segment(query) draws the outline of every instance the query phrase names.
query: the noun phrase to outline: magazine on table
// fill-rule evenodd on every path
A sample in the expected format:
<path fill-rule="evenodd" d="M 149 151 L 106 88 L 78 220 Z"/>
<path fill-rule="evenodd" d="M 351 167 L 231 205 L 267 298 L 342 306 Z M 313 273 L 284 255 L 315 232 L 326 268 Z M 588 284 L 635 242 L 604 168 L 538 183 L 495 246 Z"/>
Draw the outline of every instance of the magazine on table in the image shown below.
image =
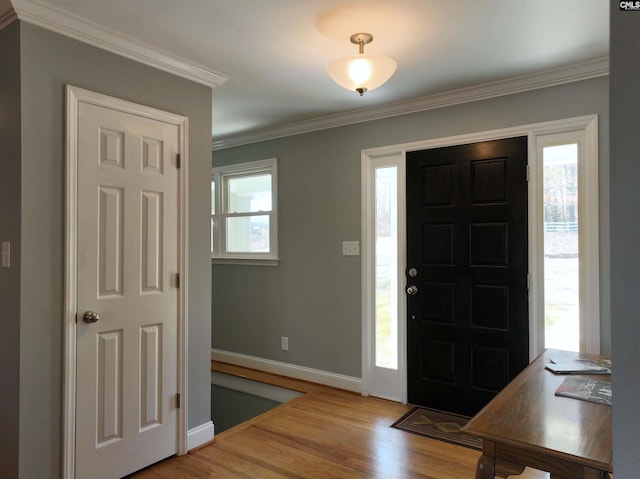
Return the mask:
<path fill-rule="evenodd" d="M 599 359 L 595 360 L 589 359 L 550 359 L 549 363 L 545 364 L 545 368 L 557 374 L 611 374 L 611 359 Z"/>
<path fill-rule="evenodd" d="M 593 402 L 599 404 L 612 405 L 612 391 L 610 382 L 596 379 L 578 376 L 567 376 L 562 383 L 556 390 L 555 395 Z"/>

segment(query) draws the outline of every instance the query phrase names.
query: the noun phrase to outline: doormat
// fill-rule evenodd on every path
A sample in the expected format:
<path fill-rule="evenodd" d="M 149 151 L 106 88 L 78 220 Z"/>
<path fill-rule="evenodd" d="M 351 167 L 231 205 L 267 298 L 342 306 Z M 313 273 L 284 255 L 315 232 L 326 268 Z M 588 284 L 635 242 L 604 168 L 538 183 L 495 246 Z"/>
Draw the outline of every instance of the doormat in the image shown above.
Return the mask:
<path fill-rule="evenodd" d="M 403 430 L 416 434 L 438 440 L 444 441 L 478 450 L 482 450 L 481 440 L 460 431 L 461 428 L 469 421 L 469 417 L 444 412 L 420 407 L 414 407 L 391 426 Z"/>

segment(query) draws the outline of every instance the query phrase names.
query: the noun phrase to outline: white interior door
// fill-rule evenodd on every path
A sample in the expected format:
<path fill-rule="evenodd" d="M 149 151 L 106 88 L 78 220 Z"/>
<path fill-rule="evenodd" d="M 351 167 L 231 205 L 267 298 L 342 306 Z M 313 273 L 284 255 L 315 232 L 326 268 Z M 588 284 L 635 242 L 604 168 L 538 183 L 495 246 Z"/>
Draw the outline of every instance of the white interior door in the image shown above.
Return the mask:
<path fill-rule="evenodd" d="M 177 159 L 180 129 L 176 125 L 87 103 L 80 103 L 78 108 L 77 173 L 77 247 L 75 477 L 79 479 L 119 478 L 177 452 L 178 397 L 178 328 L 179 306 L 178 282 L 179 262 L 179 184 Z M 86 322 L 96 319 L 87 312 L 95 312 L 100 318 L 95 322 Z"/>

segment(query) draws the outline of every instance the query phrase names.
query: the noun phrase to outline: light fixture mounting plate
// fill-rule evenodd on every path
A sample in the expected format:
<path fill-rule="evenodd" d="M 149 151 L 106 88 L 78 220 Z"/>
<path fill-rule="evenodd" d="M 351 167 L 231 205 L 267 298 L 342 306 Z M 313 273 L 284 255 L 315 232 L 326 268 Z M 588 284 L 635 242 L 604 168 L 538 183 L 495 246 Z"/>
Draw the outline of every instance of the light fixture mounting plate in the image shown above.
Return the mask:
<path fill-rule="evenodd" d="M 359 45 L 363 45 L 371 43 L 373 39 L 373 35 L 372 35 L 368 33 L 358 33 L 351 35 L 350 42 Z"/>

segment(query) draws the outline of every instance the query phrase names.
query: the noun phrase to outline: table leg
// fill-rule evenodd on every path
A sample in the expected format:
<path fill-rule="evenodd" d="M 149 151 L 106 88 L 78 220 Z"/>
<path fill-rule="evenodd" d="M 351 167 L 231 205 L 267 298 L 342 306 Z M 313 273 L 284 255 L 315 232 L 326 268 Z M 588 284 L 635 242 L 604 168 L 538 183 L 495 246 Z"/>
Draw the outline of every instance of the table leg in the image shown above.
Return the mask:
<path fill-rule="evenodd" d="M 585 467 L 584 472 L 584 479 L 610 479 L 610 475 L 607 472 L 590 468 L 589 467 Z"/>
<path fill-rule="evenodd" d="M 495 475 L 495 458 L 483 454 L 479 457 L 476 469 L 476 479 L 494 479 Z"/>

